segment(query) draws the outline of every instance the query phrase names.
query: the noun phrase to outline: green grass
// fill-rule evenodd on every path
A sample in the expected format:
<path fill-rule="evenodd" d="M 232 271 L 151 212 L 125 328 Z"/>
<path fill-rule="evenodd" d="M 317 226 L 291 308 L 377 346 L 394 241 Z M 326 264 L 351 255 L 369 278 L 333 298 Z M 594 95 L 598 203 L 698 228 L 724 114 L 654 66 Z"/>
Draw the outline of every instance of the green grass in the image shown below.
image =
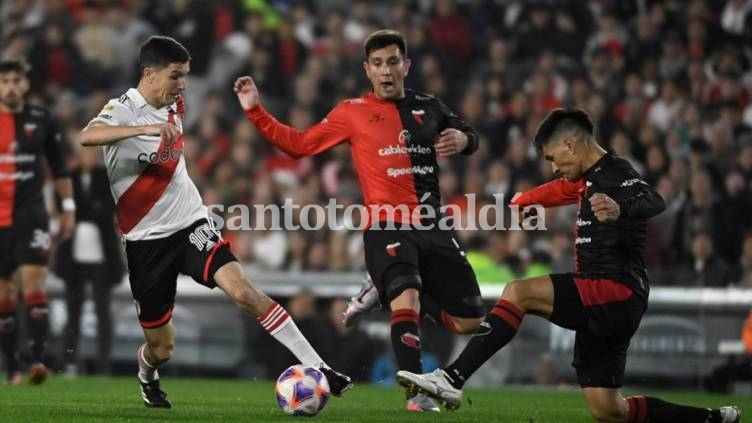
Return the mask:
<path fill-rule="evenodd" d="M 41 386 L 0 386 L 0 422 L 68 423 L 111 422 L 221 422 L 229 423 L 289 421 L 294 418 L 283 415 L 277 407 L 273 394 L 273 382 L 207 379 L 164 378 L 163 385 L 170 395 L 174 408 L 170 410 L 150 410 L 143 407 L 135 378 L 82 378 L 71 380 L 54 377 Z M 458 411 L 427 415 L 408 414 L 404 409 L 404 398 L 397 387 L 379 387 L 361 384 L 341 399 L 333 398 L 327 407 L 315 420 L 323 422 L 408 422 L 412 421 L 449 422 L 590 422 L 581 394 L 577 390 L 558 391 L 529 389 L 468 390 L 465 394 L 465 402 Z M 713 407 L 731 404 L 739 405 L 745 413 L 752 413 L 752 398 L 692 393 L 666 393 L 658 395 L 668 400 Z"/>

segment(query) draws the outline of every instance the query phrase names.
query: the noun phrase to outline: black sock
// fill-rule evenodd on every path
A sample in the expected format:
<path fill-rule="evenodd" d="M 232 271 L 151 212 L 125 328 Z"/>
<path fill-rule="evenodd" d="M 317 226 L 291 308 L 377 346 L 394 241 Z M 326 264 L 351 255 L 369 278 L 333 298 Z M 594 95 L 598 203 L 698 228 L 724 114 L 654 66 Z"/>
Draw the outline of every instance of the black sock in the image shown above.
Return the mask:
<path fill-rule="evenodd" d="M 437 324 L 443 325 L 450 329 L 453 332 L 457 333 L 457 329 L 449 314 L 444 310 L 431 298 L 422 293 L 420 301 L 421 309 L 421 316 L 430 320 Z"/>
<path fill-rule="evenodd" d="M 29 342 L 32 363 L 43 362 L 49 325 L 47 296 L 44 294 L 39 294 L 25 297 L 27 308 L 27 322 L 30 341 Z"/>
<path fill-rule="evenodd" d="M 667 402 L 657 398 L 640 396 L 635 396 L 626 398 L 629 408 L 628 422 L 633 423 L 643 423 L 647 422 L 654 423 L 682 422 L 691 423 L 721 423 L 721 419 L 720 410 L 680 405 Z"/>
<path fill-rule="evenodd" d="M 522 319 L 524 312 L 512 303 L 504 299 L 500 299 L 485 320 L 472 336 L 467 345 L 456 360 L 444 369 L 451 378 L 453 386 L 460 389 L 472 374 L 493 355 L 513 338 L 517 331 Z"/>
<path fill-rule="evenodd" d="M 391 326 L 391 338 L 392 346 L 396 359 L 399 370 L 404 370 L 416 373 L 422 373 L 421 358 L 421 344 L 418 323 L 419 318 L 417 312 L 411 309 L 400 309 L 392 311 L 390 324 Z"/>
<path fill-rule="evenodd" d="M 18 351 L 18 327 L 16 313 L 17 304 L 15 301 L 11 303 L 0 304 L 0 342 L 9 377 L 15 372 L 20 370 Z"/>

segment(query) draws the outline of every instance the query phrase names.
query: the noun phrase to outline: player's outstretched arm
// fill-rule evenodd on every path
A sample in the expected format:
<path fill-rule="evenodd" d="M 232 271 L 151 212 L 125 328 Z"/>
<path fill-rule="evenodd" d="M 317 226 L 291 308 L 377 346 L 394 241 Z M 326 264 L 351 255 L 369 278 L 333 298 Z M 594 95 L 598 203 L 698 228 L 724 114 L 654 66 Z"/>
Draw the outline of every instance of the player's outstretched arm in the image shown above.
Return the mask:
<path fill-rule="evenodd" d="M 323 121 L 303 131 L 297 130 L 279 122 L 268 112 L 264 109 L 260 102 L 260 94 L 251 76 L 243 76 L 236 79 L 233 89 L 247 117 L 256 127 L 261 135 L 276 147 L 292 157 L 297 158 L 314 155 L 326 150 L 344 141 L 349 138 L 349 131 L 344 109 L 342 104 L 333 109 Z"/>
<path fill-rule="evenodd" d="M 110 125 L 100 122 L 93 122 L 81 131 L 79 139 L 82 146 L 95 146 L 111 144 L 127 138 L 144 135 L 151 136 L 160 136 L 165 144 L 169 145 L 173 143 L 177 134 L 177 128 L 173 124 L 165 123 L 146 125 L 128 126 Z"/>
<path fill-rule="evenodd" d="M 572 182 L 564 178 L 559 178 L 538 186 L 516 196 L 512 199 L 511 204 L 523 207 L 537 204 L 546 207 L 557 207 L 577 203 L 579 200 L 579 193 L 584 187 L 584 182 L 582 179 Z"/>

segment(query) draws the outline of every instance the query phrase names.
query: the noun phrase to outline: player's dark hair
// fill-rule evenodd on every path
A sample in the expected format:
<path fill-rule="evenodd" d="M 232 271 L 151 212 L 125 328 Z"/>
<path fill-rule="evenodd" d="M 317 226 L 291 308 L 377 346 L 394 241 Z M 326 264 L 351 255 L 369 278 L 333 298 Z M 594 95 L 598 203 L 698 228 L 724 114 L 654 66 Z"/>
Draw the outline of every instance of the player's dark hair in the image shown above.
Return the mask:
<path fill-rule="evenodd" d="M 140 50 L 139 57 L 139 73 L 143 74 L 144 69 L 148 67 L 150 68 L 159 69 L 169 66 L 170 63 L 185 63 L 189 62 L 191 58 L 187 49 L 180 43 L 171 37 L 163 36 L 151 36 L 143 45 Z"/>
<path fill-rule="evenodd" d="M 15 72 L 19 73 L 23 75 L 27 75 L 31 68 L 24 60 L 18 59 L 8 59 L 0 61 L 0 74 L 3 74 L 11 72 Z"/>
<path fill-rule="evenodd" d="M 407 46 L 405 37 L 398 31 L 388 29 L 384 29 L 375 32 L 368 36 L 368 37 L 364 43 L 365 57 L 367 60 L 371 52 L 394 44 L 397 45 L 403 57 L 407 57 Z"/>
<path fill-rule="evenodd" d="M 550 112 L 539 126 L 533 142 L 536 149 L 540 150 L 552 140 L 557 139 L 566 134 L 570 135 L 578 141 L 585 141 L 594 139 L 594 126 L 588 113 L 580 109 L 563 108 L 559 108 Z"/>

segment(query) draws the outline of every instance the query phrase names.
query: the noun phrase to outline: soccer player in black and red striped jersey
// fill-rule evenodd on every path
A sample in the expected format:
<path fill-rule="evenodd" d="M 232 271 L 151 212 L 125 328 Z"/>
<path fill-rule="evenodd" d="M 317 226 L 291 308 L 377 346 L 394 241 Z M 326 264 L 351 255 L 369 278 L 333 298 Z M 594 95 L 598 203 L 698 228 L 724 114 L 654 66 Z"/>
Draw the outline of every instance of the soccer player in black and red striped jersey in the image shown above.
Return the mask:
<path fill-rule="evenodd" d="M 535 188 L 513 199 L 513 203 L 522 206 L 539 204 L 545 207 L 579 204 L 575 245 L 576 273 L 555 274 L 515 281 L 506 285 L 500 299 L 457 359 L 447 367 L 428 374 L 398 372 L 397 379 L 403 386 L 426 393 L 453 410 L 459 407 L 464 383 L 487 360 L 513 338 L 525 314 L 530 313 L 541 316 L 562 327 L 576 331 L 573 365 L 592 418 L 602 422 L 655 423 L 675 422 L 698 423 L 739 423 L 741 411 L 736 407 L 700 408 L 669 403 L 657 398 L 641 396 L 622 397 L 621 390 L 629 344 L 647 308 L 649 288 L 644 259 L 647 220 L 663 211 L 666 204 L 659 194 L 646 184 L 626 160 L 606 152 L 595 140 L 592 120 L 583 110 L 556 109 L 540 125 L 534 143 L 561 178 Z"/>
<path fill-rule="evenodd" d="M 40 384 L 47 378 L 47 370 L 43 362 L 48 326 L 48 304 L 45 286 L 51 242 L 48 218 L 43 197 L 43 187 L 45 179 L 45 158 L 53 174 L 56 188 L 62 199 L 62 212 L 60 222 L 60 238 L 70 238 L 73 229 L 75 205 L 72 195 L 72 185 L 61 148 L 62 138 L 55 121 L 48 110 L 27 104 L 24 98 L 29 89 L 28 67 L 23 61 L 8 60 L 0 62 L 0 339 L 8 372 L 8 382 L 15 385 L 22 381 L 18 359 L 17 322 L 16 316 L 17 300 L 17 288 L 12 276 L 19 269 L 21 292 L 27 308 L 27 324 L 30 337 L 31 363 L 29 370 L 29 383 Z"/>
<path fill-rule="evenodd" d="M 477 280 L 461 246 L 451 231 L 436 224 L 441 218 L 437 155 L 472 154 L 478 147 L 478 135 L 471 126 L 459 118 L 439 99 L 431 95 L 405 89 L 404 79 L 410 68 L 404 37 L 396 31 L 382 30 L 369 35 L 365 43 L 364 70 L 372 85 L 372 91 L 358 98 L 346 100 L 334 108 L 323 121 L 304 131 L 298 131 L 277 121 L 261 106 L 259 92 L 250 75 L 236 79 L 234 89 L 247 117 L 272 144 L 293 157 L 315 155 L 343 142 L 349 143 L 368 211 L 364 236 L 366 265 L 383 303 L 391 307 L 391 341 L 399 369 L 419 372 L 421 368 L 421 341 L 418 329 L 419 313 L 426 314 L 458 333 L 471 333 L 481 322 L 484 311 Z M 439 411 L 438 406 L 423 395 L 408 398 L 407 409 L 414 412 Z"/>

